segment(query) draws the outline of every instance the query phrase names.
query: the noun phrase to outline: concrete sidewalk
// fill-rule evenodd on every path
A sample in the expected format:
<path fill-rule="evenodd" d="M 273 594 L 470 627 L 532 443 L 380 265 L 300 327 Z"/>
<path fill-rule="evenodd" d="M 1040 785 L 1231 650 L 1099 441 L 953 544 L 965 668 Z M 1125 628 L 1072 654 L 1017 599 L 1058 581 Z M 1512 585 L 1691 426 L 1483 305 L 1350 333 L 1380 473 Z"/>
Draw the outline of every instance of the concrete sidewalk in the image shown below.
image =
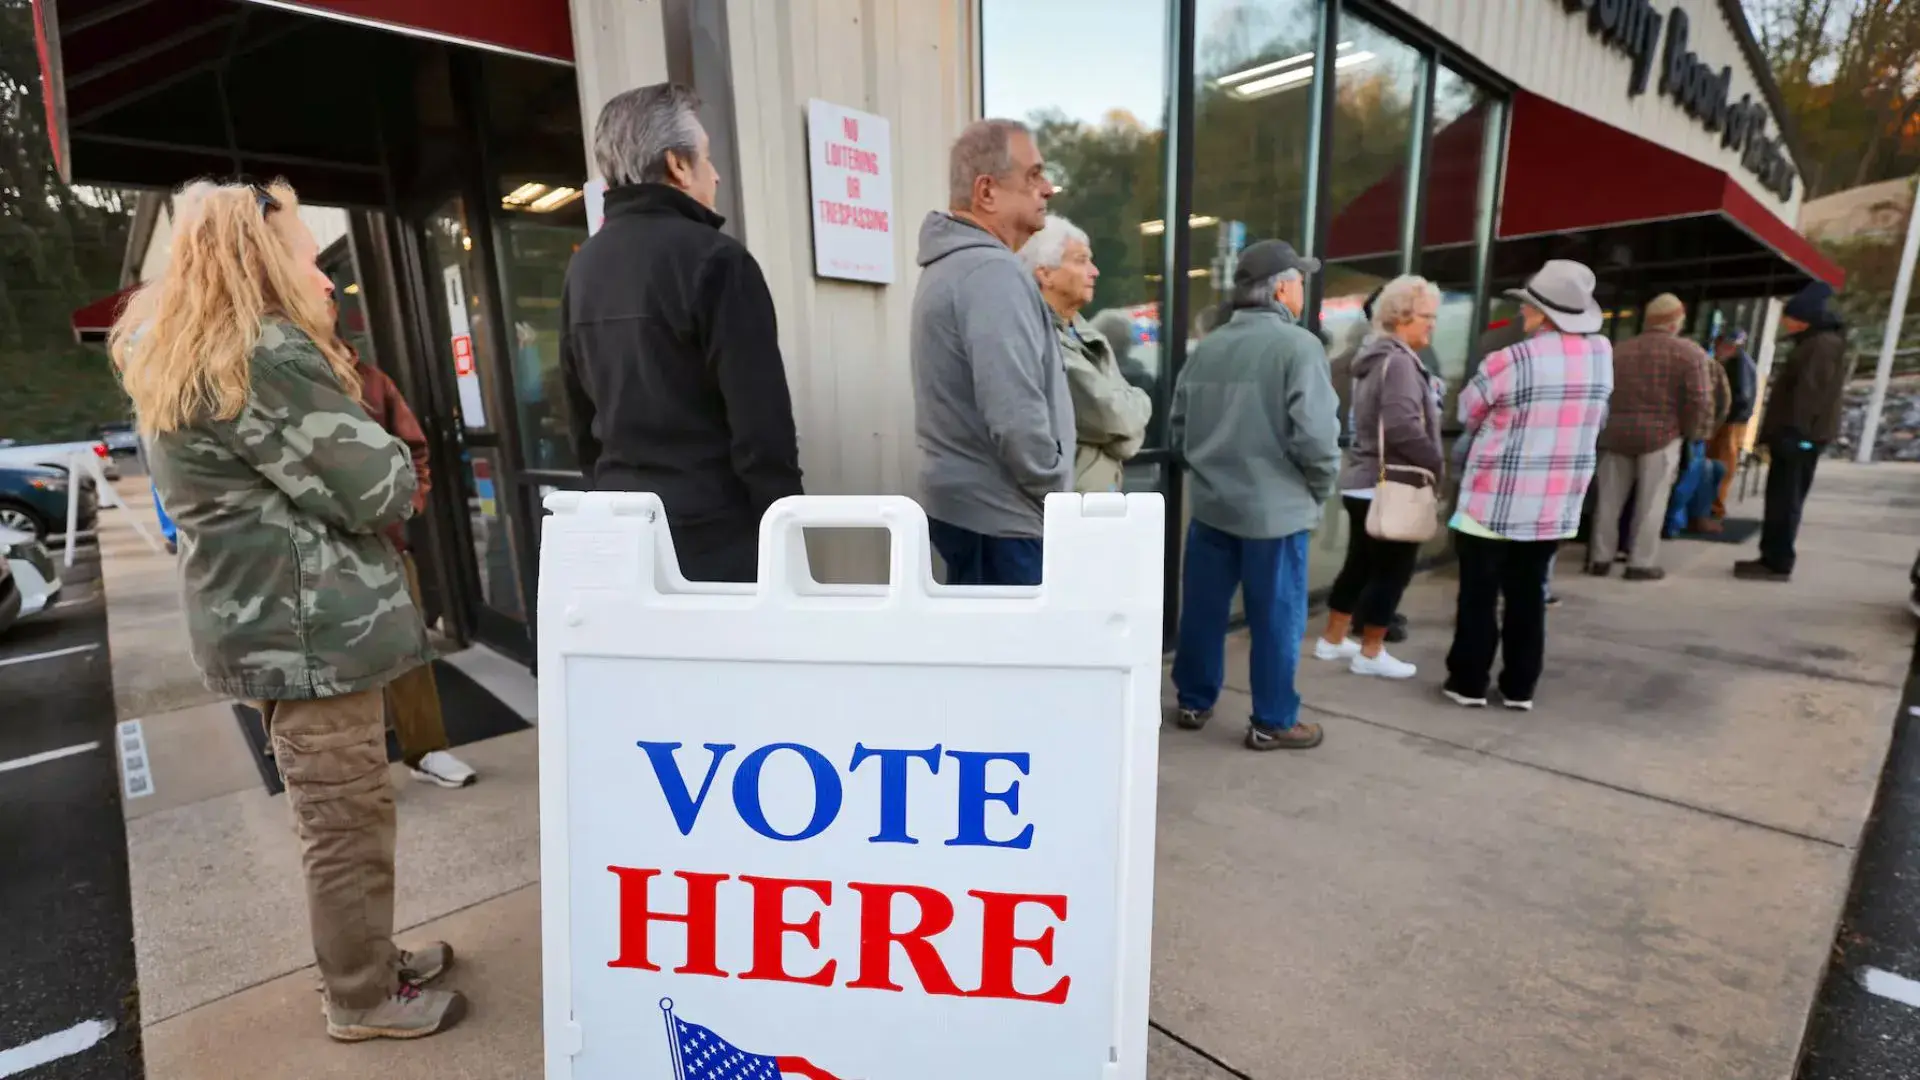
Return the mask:
<path fill-rule="evenodd" d="M 1152 1076 L 1178 1078 L 1790 1077 L 1886 749 L 1914 632 L 1902 599 L 1920 525 L 1920 469 L 1824 464 L 1803 534 L 1800 572 L 1789 586 L 1735 582 L 1729 567 L 1754 547 L 1686 542 L 1665 547 L 1668 581 L 1649 585 L 1580 576 L 1578 547 L 1565 552 L 1537 712 L 1463 711 L 1437 697 L 1454 589 L 1444 575 L 1426 577 L 1407 596 L 1414 638 L 1396 652 L 1424 668 L 1407 684 L 1355 679 L 1340 666 L 1304 661 L 1301 690 L 1329 740 L 1314 753 L 1253 755 L 1236 746 L 1246 714 L 1244 641 L 1237 642 L 1226 699 L 1208 730 L 1163 733 Z M 424 1043 L 333 1046 L 317 1021 L 293 837 L 282 801 L 267 797 L 224 703 L 145 715 L 157 794 L 128 806 L 148 1074 L 156 1080 L 211 1077 L 530 1077 L 540 1075 L 536 758 L 532 731 L 462 748 L 484 779 L 464 792 L 426 788 L 399 776 L 401 940 L 448 937 L 463 958 L 448 980 L 475 1002 L 462 1027 Z M 171 577 L 109 513 L 102 524 L 116 679 L 179 678 L 188 666 L 138 583 Z M 504 694 L 525 694 L 524 673 L 480 652 L 462 657 Z M 172 697 L 131 685 L 120 690 L 121 705 Z"/>

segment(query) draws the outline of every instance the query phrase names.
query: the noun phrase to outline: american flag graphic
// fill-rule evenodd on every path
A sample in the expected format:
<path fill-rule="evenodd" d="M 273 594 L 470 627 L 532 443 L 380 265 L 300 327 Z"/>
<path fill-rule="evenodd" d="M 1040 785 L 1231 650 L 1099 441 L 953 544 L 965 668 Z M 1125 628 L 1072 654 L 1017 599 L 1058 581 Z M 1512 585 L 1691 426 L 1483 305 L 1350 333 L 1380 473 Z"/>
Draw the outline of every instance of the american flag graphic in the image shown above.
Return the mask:
<path fill-rule="evenodd" d="M 673 1051 L 676 1080 L 841 1080 L 836 1076 L 800 1057 L 759 1055 L 743 1051 L 704 1026 L 687 1022 L 674 1015 L 670 999 L 661 1002 L 665 1014 Z"/>

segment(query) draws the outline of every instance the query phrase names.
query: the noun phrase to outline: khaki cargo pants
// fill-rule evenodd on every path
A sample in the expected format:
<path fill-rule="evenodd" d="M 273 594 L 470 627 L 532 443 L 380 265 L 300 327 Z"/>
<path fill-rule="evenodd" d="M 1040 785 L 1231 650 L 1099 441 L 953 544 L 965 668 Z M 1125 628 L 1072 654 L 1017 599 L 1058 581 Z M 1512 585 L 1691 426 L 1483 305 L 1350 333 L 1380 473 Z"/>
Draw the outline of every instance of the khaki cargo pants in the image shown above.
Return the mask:
<path fill-rule="evenodd" d="M 325 699 L 257 703 L 269 733 L 301 844 L 312 940 L 318 969 L 329 1000 L 342 1008 L 361 1009 L 374 1007 L 395 990 L 401 961 L 393 941 L 394 915 L 396 812 L 386 753 L 382 691 L 373 690 Z"/>

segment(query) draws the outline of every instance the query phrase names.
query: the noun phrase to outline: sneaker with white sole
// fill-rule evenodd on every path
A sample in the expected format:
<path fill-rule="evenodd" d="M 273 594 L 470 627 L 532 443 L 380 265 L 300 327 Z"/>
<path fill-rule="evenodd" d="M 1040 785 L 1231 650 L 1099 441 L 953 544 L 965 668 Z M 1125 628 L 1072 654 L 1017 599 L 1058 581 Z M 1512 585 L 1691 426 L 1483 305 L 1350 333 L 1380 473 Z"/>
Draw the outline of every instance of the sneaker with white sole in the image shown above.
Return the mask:
<path fill-rule="evenodd" d="M 402 981 L 422 985 L 432 982 L 445 973 L 454 961 L 454 951 L 451 945 L 445 942 L 437 941 L 426 944 L 415 950 L 398 950 L 399 977 Z M 324 980 L 316 974 L 316 991 L 322 995 L 321 1003 L 323 1016 L 329 1015 Z"/>
<path fill-rule="evenodd" d="M 349 1009 L 327 1002 L 327 1034 L 336 1041 L 355 1042 L 381 1038 L 412 1039 L 429 1036 L 452 1027 L 465 1014 L 466 1000 L 459 992 L 424 988 L 415 982 L 402 980 L 393 993 L 378 1004 L 368 1009 Z"/>
<path fill-rule="evenodd" d="M 1441 689 L 1442 695 L 1454 703 L 1463 707 L 1472 708 L 1483 708 L 1489 703 L 1485 696 L 1472 696 L 1458 692 L 1444 685 Z"/>
<path fill-rule="evenodd" d="M 1351 661 L 1349 670 L 1356 675 L 1400 680 L 1413 678 L 1418 670 L 1416 665 L 1395 658 L 1383 648 L 1376 657 L 1368 657 L 1363 653 L 1356 654 Z"/>
<path fill-rule="evenodd" d="M 1358 656 L 1361 650 L 1361 644 L 1351 639 L 1344 639 L 1338 643 L 1329 642 L 1322 636 L 1315 639 L 1314 655 L 1316 659 L 1326 661 L 1346 661 Z"/>
<path fill-rule="evenodd" d="M 1534 703 L 1532 699 L 1519 700 L 1503 698 L 1502 704 L 1507 709 L 1519 711 L 1532 711 L 1534 707 Z"/>
<path fill-rule="evenodd" d="M 447 751 L 432 751 L 423 756 L 417 765 L 410 766 L 409 770 L 415 779 L 447 788 L 460 788 L 473 784 L 477 778 L 475 771 L 465 763 Z"/>

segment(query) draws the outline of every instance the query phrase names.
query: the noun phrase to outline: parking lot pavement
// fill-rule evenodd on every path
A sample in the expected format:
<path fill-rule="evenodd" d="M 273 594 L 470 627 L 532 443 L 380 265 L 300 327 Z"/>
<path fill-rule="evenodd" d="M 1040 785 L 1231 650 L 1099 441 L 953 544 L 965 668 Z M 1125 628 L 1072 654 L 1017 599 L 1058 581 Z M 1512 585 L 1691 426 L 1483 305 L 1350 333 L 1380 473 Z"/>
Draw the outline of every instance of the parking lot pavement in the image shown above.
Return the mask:
<path fill-rule="evenodd" d="M 68 583 L 60 603 L 0 634 L 0 942 L 0 1076 L 39 1080 L 121 1080 L 142 1077 L 126 843 L 116 756 L 118 741 L 97 552 L 89 547 L 64 575 Z"/>

